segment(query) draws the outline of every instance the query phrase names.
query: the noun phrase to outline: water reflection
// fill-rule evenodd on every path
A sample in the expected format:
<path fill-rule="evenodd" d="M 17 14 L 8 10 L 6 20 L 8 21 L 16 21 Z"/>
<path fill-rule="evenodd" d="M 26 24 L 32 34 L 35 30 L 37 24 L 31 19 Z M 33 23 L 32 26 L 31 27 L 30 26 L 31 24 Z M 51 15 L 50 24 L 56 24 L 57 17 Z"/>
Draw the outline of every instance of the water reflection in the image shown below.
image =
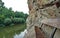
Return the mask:
<path fill-rule="evenodd" d="M 15 38 L 23 38 L 26 32 L 27 32 L 26 28 L 24 31 L 19 34 L 15 34 L 14 37 Z"/>
<path fill-rule="evenodd" d="M 24 35 L 26 31 L 27 30 L 23 30 L 27 27 L 25 25 L 21 25 L 20 24 L 10 27 L 3 27 L 5 28 L 1 27 L 0 28 L 0 38 L 15 38 L 19 37 L 20 38 L 21 37 L 22 38 Z M 23 31 L 25 32 L 22 32 Z"/>

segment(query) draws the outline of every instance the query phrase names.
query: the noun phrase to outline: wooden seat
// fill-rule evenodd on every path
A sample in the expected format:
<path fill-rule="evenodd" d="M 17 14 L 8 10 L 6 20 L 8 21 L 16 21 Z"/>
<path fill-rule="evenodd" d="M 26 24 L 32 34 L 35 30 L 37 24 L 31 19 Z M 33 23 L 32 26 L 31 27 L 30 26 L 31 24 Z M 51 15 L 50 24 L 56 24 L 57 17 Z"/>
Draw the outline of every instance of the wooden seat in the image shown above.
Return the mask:
<path fill-rule="evenodd" d="M 41 23 L 46 24 L 53 27 L 58 28 L 60 29 L 60 19 L 58 18 L 54 18 L 56 19 L 43 19 L 41 22 Z"/>

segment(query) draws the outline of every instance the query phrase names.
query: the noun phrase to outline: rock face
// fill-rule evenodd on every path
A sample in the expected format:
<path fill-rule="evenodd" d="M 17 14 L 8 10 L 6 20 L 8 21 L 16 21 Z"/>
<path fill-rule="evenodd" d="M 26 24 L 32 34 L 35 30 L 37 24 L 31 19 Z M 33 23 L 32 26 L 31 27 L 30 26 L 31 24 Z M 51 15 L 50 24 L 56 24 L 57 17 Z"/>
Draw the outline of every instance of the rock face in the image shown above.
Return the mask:
<path fill-rule="evenodd" d="M 25 36 L 24 38 L 37 38 L 36 31 L 35 30 L 35 26 L 36 26 L 40 29 L 41 27 L 41 30 L 44 34 L 46 37 L 47 38 L 60 38 L 60 0 L 28 0 L 29 14 L 29 18 L 28 16 L 26 23 L 27 21 L 27 31 L 28 31 Z"/>

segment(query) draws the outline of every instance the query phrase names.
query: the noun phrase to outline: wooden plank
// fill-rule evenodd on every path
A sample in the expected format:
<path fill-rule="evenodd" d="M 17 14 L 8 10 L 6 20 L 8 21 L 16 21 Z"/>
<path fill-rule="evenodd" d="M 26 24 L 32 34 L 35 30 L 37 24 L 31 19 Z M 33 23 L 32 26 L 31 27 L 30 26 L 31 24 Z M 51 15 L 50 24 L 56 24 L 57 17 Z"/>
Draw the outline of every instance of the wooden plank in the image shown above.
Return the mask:
<path fill-rule="evenodd" d="M 36 26 L 35 26 L 36 38 L 45 38 L 45 36 L 43 32 Z"/>
<path fill-rule="evenodd" d="M 60 18 L 56 18 L 54 19 L 43 19 L 41 22 L 41 23 L 46 24 L 50 26 L 55 27 L 60 29 Z"/>

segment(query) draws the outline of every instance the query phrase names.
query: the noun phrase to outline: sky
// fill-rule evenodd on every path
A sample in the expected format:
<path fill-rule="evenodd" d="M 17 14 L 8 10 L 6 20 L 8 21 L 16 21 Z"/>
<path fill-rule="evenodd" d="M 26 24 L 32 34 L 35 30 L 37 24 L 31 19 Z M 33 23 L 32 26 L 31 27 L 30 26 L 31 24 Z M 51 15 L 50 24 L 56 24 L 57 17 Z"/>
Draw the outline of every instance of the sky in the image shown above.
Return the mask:
<path fill-rule="evenodd" d="M 6 6 L 8 8 L 12 7 L 12 10 L 17 11 L 21 11 L 25 13 L 28 13 L 29 9 L 28 11 L 28 7 L 27 0 L 1 0 L 5 3 L 4 6 Z"/>

